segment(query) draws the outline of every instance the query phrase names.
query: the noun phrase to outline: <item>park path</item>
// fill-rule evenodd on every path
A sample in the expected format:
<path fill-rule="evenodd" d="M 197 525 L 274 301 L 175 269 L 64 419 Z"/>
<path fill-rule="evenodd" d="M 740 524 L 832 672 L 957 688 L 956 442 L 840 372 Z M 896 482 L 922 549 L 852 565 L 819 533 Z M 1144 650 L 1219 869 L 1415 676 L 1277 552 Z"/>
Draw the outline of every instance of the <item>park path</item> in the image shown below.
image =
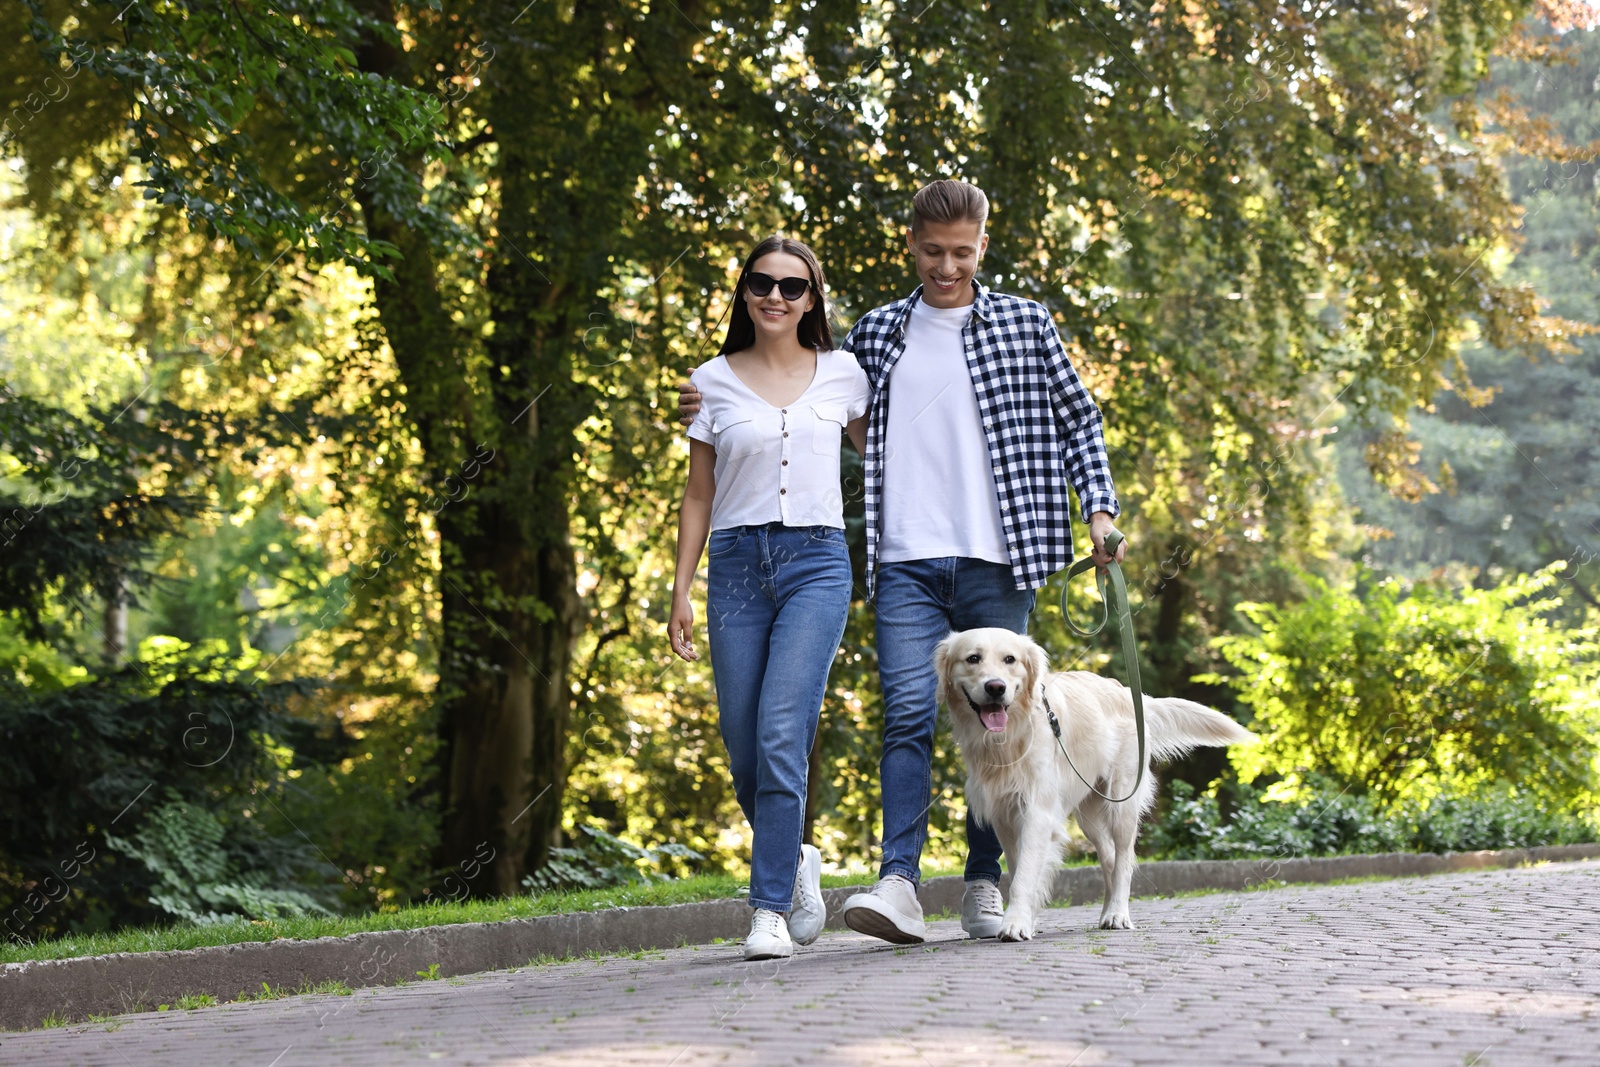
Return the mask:
<path fill-rule="evenodd" d="M 930 924 L 930 943 L 908 949 L 831 931 L 790 961 L 744 964 L 735 945 L 700 946 L 623 958 L 577 961 L 399 987 L 162 1013 L 0 1037 L 0 1065 L 55 1064 L 77 1067 L 299 1067 L 303 1065 L 470 1064 L 497 1067 L 837 1064 L 870 1067 L 975 1067 L 982 1064 L 1373 1065 L 1600 1064 L 1600 862 L 1134 902 L 1135 931 L 1092 931 L 1097 907 L 1049 909 L 1039 939 L 1023 944 L 965 941 L 953 920 Z"/>

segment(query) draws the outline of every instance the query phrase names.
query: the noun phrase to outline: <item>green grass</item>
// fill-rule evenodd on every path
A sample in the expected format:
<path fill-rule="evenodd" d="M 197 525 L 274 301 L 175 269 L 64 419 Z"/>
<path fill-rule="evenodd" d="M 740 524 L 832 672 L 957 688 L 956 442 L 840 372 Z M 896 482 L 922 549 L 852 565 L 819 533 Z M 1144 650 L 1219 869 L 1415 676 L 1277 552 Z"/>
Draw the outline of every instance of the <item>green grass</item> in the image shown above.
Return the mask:
<path fill-rule="evenodd" d="M 178 1010 L 192 1010 L 205 1007 L 215 1006 L 218 1002 L 215 996 L 207 994 L 190 994 L 178 998 L 173 1007 Z"/>
<path fill-rule="evenodd" d="M 284 939 L 300 940 L 373 931 L 404 930 L 443 925 L 487 922 L 625 907 L 665 905 L 738 897 L 744 882 L 733 876 L 705 876 L 601 890 L 565 891 L 493 900 L 423 903 L 385 912 L 331 918 L 319 917 L 200 926 L 177 925 L 130 928 L 115 932 L 71 936 L 30 945 L 12 943 L 0 945 L 0 963 L 69 958 L 113 953 L 166 951 Z M 870 874 L 823 875 L 824 887 L 840 887 L 871 882 Z M 926 878 L 960 872 L 958 868 L 949 870 L 929 869 Z"/>
<path fill-rule="evenodd" d="M 352 996 L 355 991 L 341 980 L 333 979 L 314 984 L 304 979 L 298 987 L 291 988 L 284 986 L 272 987 L 265 982 L 261 982 L 261 988 L 258 992 L 243 991 L 235 998 L 235 1002 L 279 1000 L 294 996 L 317 994 L 328 994 L 342 996 Z"/>

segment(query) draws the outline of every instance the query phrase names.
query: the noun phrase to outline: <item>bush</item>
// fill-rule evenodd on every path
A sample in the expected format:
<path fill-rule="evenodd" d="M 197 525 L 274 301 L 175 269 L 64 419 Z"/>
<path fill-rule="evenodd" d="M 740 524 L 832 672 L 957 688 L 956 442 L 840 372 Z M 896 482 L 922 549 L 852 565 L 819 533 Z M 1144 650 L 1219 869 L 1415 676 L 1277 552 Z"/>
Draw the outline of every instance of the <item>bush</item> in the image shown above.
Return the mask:
<path fill-rule="evenodd" d="M 284 783 L 306 766 L 295 753 L 314 747 L 314 725 L 291 714 L 288 708 L 312 689 L 307 682 L 255 682 L 241 661 L 169 640 L 147 642 L 138 660 L 111 674 L 95 675 L 65 688 L 36 690 L 0 675 L 0 922 L 9 938 L 33 941 L 60 934 L 195 915 L 252 915 L 312 906 L 337 874 L 281 814 Z M 303 896 L 272 896 L 291 887 Z"/>
<path fill-rule="evenodd" d="M 290 886 L 297 875 L 303 877 L 301 849 L 284 849 L 281 841 L 260 840 L 254 865 L 241 864 L 236 846 L 232 853 L 222 845 L 229 828 L 209 810 L 183 801 L 175 791 L 168 790 L 167 801 L 144 818 L 130 841 L 107 833 L 106 845 L 140 863 L 157 881 L 147 894 L 150 903 L 175 919 L 204 924 L 252 919 L 276 919 L 316 915 L 331 916 L 334 912 L 309 893 Z"/>
<path fill-rule="evenodd" d="M 1280 795 L 1292 795 L 1316 775 L 1385 804 L 1440 795 L 1477 795 L 1497 783 L 1538 795 L 1548 806 L 1578 808 L 1593 802 L 1596 774 L 1596 643 L 1594 630 L 1560 630 L 1545 617 L 1560 601 L 1537 598 L 1557 582 L 1555 566 L 1483 591 L 1421 582 L 1408 590 L 1394 578 L 1364 588 L 1337 588 L 1313 576 L 1303 576 L 1313 593 L 1305 602 L 1292 606 L 1241 605 L 1241 611 L 1261 628 L 1260 635 L 1219 637 L 1215 645 L 1239 674 L 1195 679 L 1232 685 L 1254 712 L 1252 728 L 1263 737 L 1259 745 L 1234 747 L 1229 754 L 1242 782 L 1277 776 Z"/>
<path fill-rule="evenodd" d="M 670 880 L 672 876 L 660 868 L 669 861 L 698 860 L 705 858 L 701 854 L 681 844 L 671 843 L 647 848 L 634 845 L 597 828 L 584 826 L 578 829 L 589 839 L 572 847 L 552 849 L 548 864 L 522 880 L 522 886 L 536 894 L 558 890 L 600 888 L 646 882 Z"/>
<path fill-rule="evenodd" d="M 1446 795 L 1385 806 L 1369 795 L 1358 795 L 1326 781 L 1313 781 L 1302 794 L 1292 799 L 1273 799 L 1273 791 L 1240 786 L 1231 791 L 1236 801 L 1231 818 L 1224 818 L 1216 787 L 1198 795 L 1189 783 L 1174 781 L 1165 810 L 1143 827 L 1140 850 L 1153 859 L 1235 859 L 1263 855 L 1279 857 L 1406 851 L 1449 852 L 1600 841 L 1600 827 L 1579 816 L 1543 805 L 1538 799 L 1503 786 L 1471 797 Z"/>

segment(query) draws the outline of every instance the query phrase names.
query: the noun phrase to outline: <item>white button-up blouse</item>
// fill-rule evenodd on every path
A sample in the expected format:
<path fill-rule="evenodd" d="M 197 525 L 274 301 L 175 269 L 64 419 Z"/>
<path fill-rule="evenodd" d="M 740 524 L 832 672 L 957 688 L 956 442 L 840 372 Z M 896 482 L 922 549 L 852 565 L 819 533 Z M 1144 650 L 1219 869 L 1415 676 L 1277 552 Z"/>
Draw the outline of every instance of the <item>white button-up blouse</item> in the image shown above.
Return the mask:
<path fill-rule="evenodd" d="M 801 396 L 783 408 L 772 406 L 741 381 L 721 355 L 695 370 L 689 378 L 701 394 L 701 408 L 687 431 L 690 438 L 713 445 L 716 451 L 711 530 L 779 522 L 789 526 L 844 526 L 839 470 L 840 447 L 846 424 L 866 413 L 870 395 L 868 378 L 849 351 L 818 352 L 815 377 Z"/>

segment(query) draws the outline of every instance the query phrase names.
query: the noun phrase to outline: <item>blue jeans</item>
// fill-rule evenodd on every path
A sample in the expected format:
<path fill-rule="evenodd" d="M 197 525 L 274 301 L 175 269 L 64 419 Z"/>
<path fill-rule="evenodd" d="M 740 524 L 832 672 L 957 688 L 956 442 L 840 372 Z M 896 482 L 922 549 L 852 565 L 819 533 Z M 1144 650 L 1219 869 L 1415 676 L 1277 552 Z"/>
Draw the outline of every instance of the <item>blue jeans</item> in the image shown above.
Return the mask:
<path fill-rule="evenodd" d="M 754 833 L 749 901 L 752 907 L 787 913 L 791 908 L 804 822 L 809 761 L 829 672 L 845 627 L 852 591 L 851 566 L 843 530 L 824 526 L 792 527 L 776 523 L 713 531 L 709 544 L 707 610 L 711 660 L 718 698 L 721 735 L 727 748 L 736 798 Z"/>
<path fill-rule="evenodd" d="M 1015 589 L 1011 567 L 973 558 L 947 557 L 880 564 L 877 577 L 876 628 L 885 721 L 880 771 L 883 813 L 883 845 L 880 877 L 897 874 L 919 883 L 921 854 L 926 838 L 931 795 L 931 758 L 938 712 L 932 655 L 938 643 L 952 632 L 982 627 L 1001 627 L 1025 634 L 1036 592 Z M 964 879 L 999 882 L 1002 847 L 993 829 L 976 823 L 969 811 L 966 822 L 969 851 Z"/>

